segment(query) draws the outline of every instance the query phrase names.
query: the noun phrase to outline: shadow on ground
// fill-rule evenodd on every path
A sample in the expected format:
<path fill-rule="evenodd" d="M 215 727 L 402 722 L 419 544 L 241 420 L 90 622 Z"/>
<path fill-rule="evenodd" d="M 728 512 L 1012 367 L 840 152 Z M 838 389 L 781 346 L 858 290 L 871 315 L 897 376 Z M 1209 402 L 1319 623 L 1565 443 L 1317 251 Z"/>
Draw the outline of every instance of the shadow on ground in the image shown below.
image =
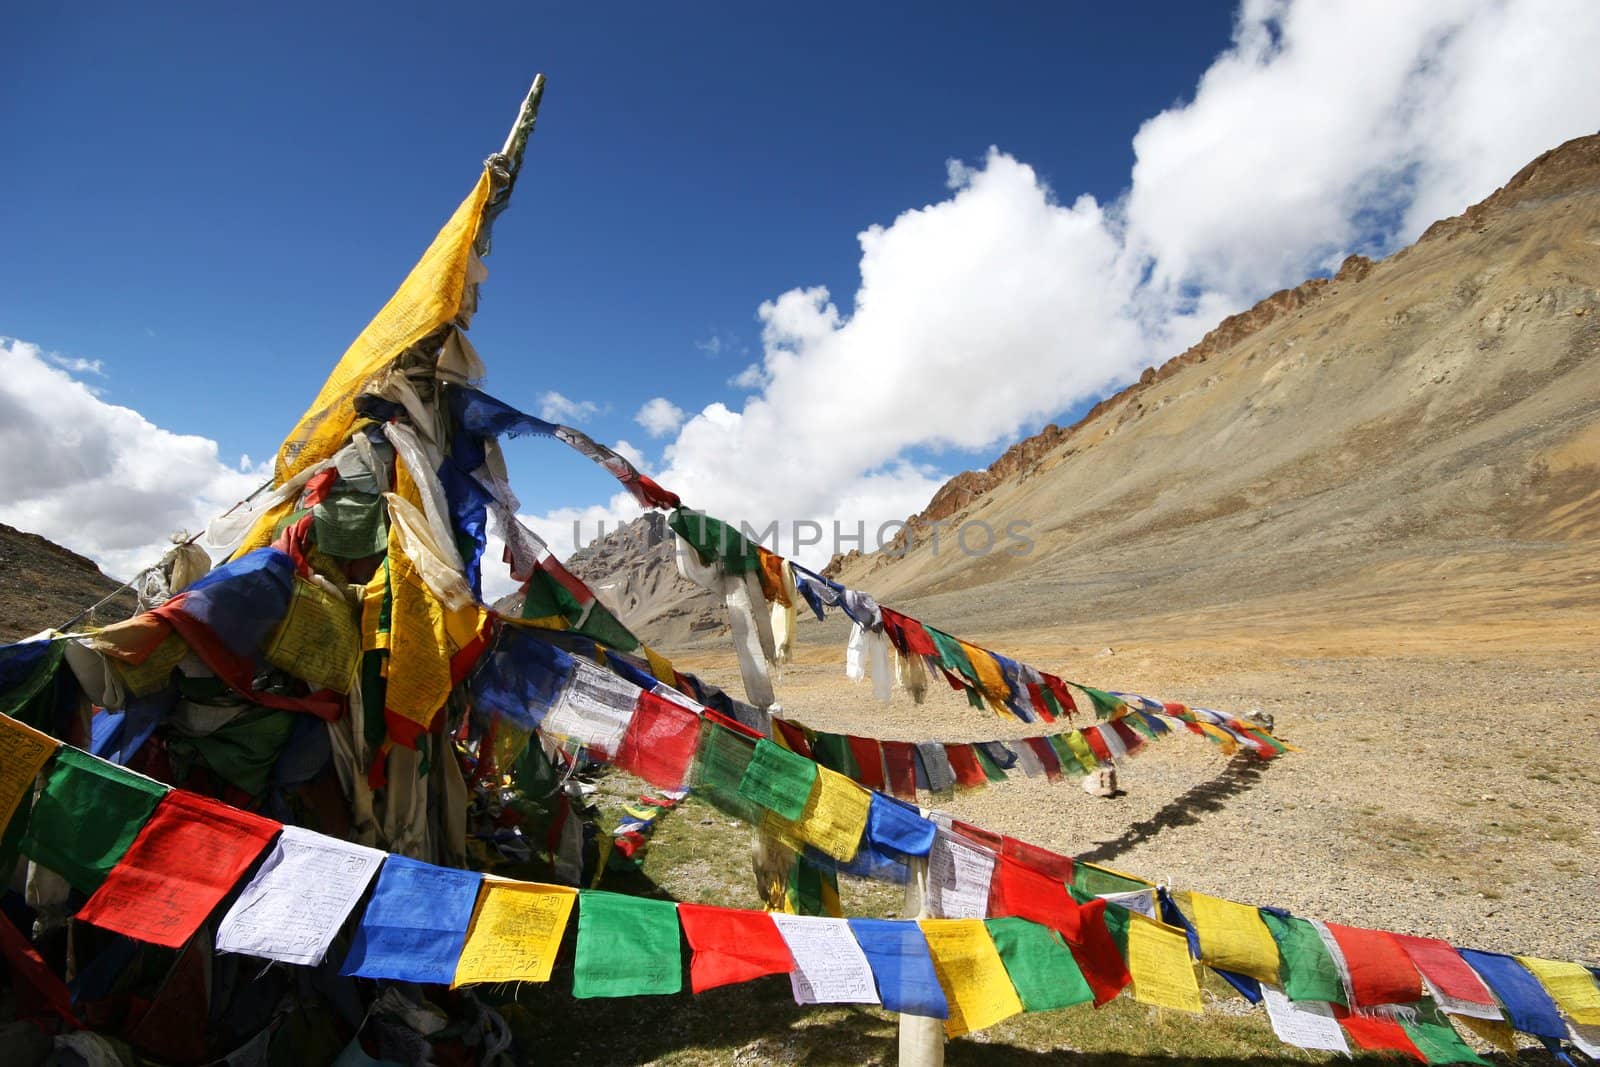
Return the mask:
<path fill-rule="evenodd" d="M 1224 801 L 1253 787 L 1275 762 L 1240 753 L 1234 756 L 1218 776 L 1194 786 L 1167 803 L 1152 816 L 1130 826 L 1114 839 L 1074 856 L 1078 861 L 1096 863 L 1106 862 L 1169 829 L 1198 824 L 1203 815 L 1222 810 Z"/>

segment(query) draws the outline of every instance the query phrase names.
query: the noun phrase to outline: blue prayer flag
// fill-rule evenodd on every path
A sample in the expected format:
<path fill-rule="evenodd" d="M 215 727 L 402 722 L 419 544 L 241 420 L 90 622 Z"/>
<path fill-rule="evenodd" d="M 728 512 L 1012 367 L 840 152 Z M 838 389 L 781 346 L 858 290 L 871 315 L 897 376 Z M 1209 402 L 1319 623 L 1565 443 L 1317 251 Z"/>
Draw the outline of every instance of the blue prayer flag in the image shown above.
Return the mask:
<path fill-rule="evenodd" d="M 1511 1023 L 1516 1029 L 1545 1039 L 1566 1040 L 1568 1032 L 1555 1004 L 1534 975 L 1509 955 L 1459 948 L 1459 953 L 1484 980 L 1506 1009 Z"/>
<path fill-rule="evenodd" d="M 911 856 L 926 856 L 930 853 L 937 829 L 933 821 L 922 816 L 916 808 L 881 793 L 873 792 L 869 808 L 866 842 L 877 850 L 896 852 Z"/>
<path fill-rule="evenodd" d="M 949 1017 L 948 1004 L 938 980 L 924 935 L 915 921 L 851 918 L 848 923 L 872 970 L 883 1007 L 890 1012 L 944 1019 Z"/>
<path fill-rule="evenodd" d="M 342 975 L 448 985 L 453 980 L 482 880 L 481 873 L 440 867 L 392 854 L 385 860 L 370 900 L 341 971 Z"/>

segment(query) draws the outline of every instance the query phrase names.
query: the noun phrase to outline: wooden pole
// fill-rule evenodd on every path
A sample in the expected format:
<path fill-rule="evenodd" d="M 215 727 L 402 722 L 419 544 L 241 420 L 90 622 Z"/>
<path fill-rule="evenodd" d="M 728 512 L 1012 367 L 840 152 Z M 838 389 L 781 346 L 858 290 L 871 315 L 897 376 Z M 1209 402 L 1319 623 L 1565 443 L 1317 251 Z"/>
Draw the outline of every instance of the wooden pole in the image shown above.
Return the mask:
<path fill-rule="evenodd" d="M 945 1042 L 943 1021 L 936 1018 L 902 1014 L 898 1018 L 898 1063 L 903 1067 L 943 1067 Z M 927 908 L 927 882 L 928 862 L 925 857 L 913 857 L 910 862 L 910 872 L 907 882 L 903 915 L 919 919 L 932 917 Z"/>

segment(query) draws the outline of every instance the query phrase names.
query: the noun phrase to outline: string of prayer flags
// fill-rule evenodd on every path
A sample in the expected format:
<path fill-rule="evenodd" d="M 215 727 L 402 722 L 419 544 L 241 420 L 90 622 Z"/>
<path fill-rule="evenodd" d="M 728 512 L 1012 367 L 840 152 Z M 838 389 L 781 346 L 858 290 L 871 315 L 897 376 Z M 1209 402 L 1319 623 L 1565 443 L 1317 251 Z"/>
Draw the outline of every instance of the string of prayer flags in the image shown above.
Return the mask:
<path fill-rule="evenodd" d="M 1517 960 L 1535 976 L 1558 1006 L 1573 1023 L 1582 1026 L 1600 1026 L 1600 987 L 1587 969 L 1575 963 L 1518 955 Z"/>
<path fill-rule="evenodd" d="M 1430 997 L 1442 1007 L 1454 1014 L 1500 1021 L 1502 1015 L 1491 991 L 1451 945 L 1441 940 L 1395 934 L 1394 938 L 1404 951 L 1420 975 Z"/>
<path fill-rule="evenodd" d="M 259 869 L 217 927 L 216 944 L 217 951 L 239 953 L 301 965 L 319 965 L 338 932 L 384 860 L 384 852 L 293 826 L 285 826 Z"/>
<path fill-rule="evenodd" d="M 580 998 L 664 994 L 677 993 L 681 988 L 681 961 L 677 905 L 669 900 L 654 900 L 595 890 L 579 890 L 579 916 L 573 988 L 573 996 Z"/>
<path fill-rule="evenodd" d="M 909 922 L 859 918 L 847 919 L 851 931 L 867 959 L 873 973 L 881 1004 L 886 1010 L 897 1013 L 944 1019 L 949 1016 L 949 1008 L 933 964 L 926 939 L 919 926 Z"/>
<path fill-rule="evenodd" d="M 772 913 L 770 917 L 788 948 L 794 963 L 790 976 L 794 998 L 797 1004 L 833 1003 L 880 1003 L 870 963 L 843 918 Z"/>
<path fill-rule="evenodd" d="M 168 790 L 166 786 L 69 746 L 62 746 L 47 770 L 44 788 L 36 798 L 19 851 L 63 877 L 75 888 L 88 894 L 98 888 L 135 839 L 137 834 Z"/>
<path fill-rule="evenodd" d="M 1280 959 L 1276 943 L 1264 922 L 1258 909 L 1197 892 L 1189 892 L 1188 901 L 1200 943 L 1200 959 L 1215 969 L 1246 975 L 1263 982 L 1276 983 L 1279 978 Z"/>
<path fill-rule="evenodd" d="M 387 856 L 340 973 L 349 976 L 448 985 L 453 979 L 483 878 L 478 872 L 439 867 L 403 856 Z"/>
<path fill-rule="evenodd" d="M 570 887 L 518 882 L 485 875 L 451 984 L 452 988 L 474 983 L 519 981 L 548 982 L 578 891 Z"/>
<path fill-rule="evenodd" d="M 24 797 L 31 792 L 38 774 L 60 745 L 59 741 L 9 716 L 0 716 L 0 831 L 8 826 Z"/>
<path fill-rule="evenodd" d="M 279 823 L 180 789 L 166 795 L 118 862 L 76 917 L 81 920 L 138 940 L 178 949 L 194 934 L 281 829 Z"/>
<path fill-rule="evenodd" d="M 690 978 L 692 991 L 698 994 L 710 989 L 794 970 L 795 963 L 784 938 L 768 913 L 686 903 L 679 903 L 678 918 L 691 949 Z"/>
<path fill-rule="evenodd" d="M 763 738 L 756 743 L 755 751 L 738 786 L 739 795 L 789 821 L 798 820 L 804 813 L 820 768 L 815 762 Z"/>
<path fill-rule="evenodd" d="M 1017 917 L 1002 917 L 985 920 L 985 925 L 1025 1011 L 1032 1012 L 1052 1010 L 1092 1001 L 1094 995 L 1070 949 L 1057 931 Z"/>
<path fill-rule="evenodd" d="M 1309 921 L 1263 908 L 1260 917 L 1273 936 L 1278 948 L 1282 991 L 1291 1001 L 1328 1002 L 1346 1005 L 1346 993 L 1339 969 L 1314 925 Z"/>
<path fill-rule="evenodd" d="M 1349 1055 L 1349 1043 L 1330 1003 L 1314 1000 L 1291 1000 L 1278 986 L 1263 982 L 1261 988 L 1270 1023 L 1277 1037 L 1286 1044 L 1305 1049 L 1334 1052 Z"/>
<path fill-rule="evenodd" d="M 926 939 L 935 970 L 948 1005 L 945 1033 L 952 1037 L 988 1027 L 1024 1010 L 984 921 L 977 919 L 922 919 L 919 924 Z"/>
<path fill-rule="evenodd" d="M 694 712 L 653 692 L 641 691 L 634 714 L 622 738 L 615 761 L 616 766 L 660 788 L 679 789 L 689 780 L 691 767 L 700 739 L 701 720 Z"/>
<path fill-rule="evenodd" d="M 1387 1004 L 1408 1004 L 1420 1000 L 1424 992 L 1419 974 L 1400 944 L 1387 932 L 1327 923 L 1326 928 L 1339 946 L 1346 968 L 1351 1009 L 1358 1009 Z"/>
<path fill-rule="evenodd" d="M 1137 913 L 1130 913 L 1127 956 L 1133 997 L 1142 1003 L 1198 1014 L 1203 1010 L 1198 981 L 1184 932 Z"/>

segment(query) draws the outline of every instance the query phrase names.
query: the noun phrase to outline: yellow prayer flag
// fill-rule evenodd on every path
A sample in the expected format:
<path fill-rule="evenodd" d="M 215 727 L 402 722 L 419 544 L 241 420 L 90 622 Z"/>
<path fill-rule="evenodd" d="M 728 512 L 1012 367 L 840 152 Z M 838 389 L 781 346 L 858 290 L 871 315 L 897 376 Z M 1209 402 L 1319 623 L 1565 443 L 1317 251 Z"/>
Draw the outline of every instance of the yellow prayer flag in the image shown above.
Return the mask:
<path fill-rule="evenodd" d="M 641 649 L 647 660 L 651 674 L 659 681 L 669 686 L 676 686 L 676 672 L 671 662 L 665 657 L 656 652 L 647 645 L 641 644 Z"/>
<path fill-rule="evenodd" d="M 1203 1011 L 1198 981 L 1185 934 L 1181 930 L 1150 919 L 1136 912 L 1129 912 L 1128 965 L 1134 998 L 1142 1003 L 1199 1014 Z"/>
<path fill-rule="evenodd" d="M 391 524 L 388 553 L 391 600 L 389 644 L 390 652 L 385 707 L 426 730 L 445 703 L 451 688 L 451 658 L 478 635 L 488 618 L 477 604 L 466 604 L 457 609 L 447 609 L 431 592 L 412 560 L 406 555 L 396 524 Z"/>
<path fill-rule="evenodd" d="M 1586 1026 L 1600 1026 L 1600 988 L 1585 967 L 1575 963 L 1518 955 L 1517 960 L 1537 977 L 1551 997 L 1573 1022 Z"/>
<path fill-rule="evenodd" d="M 842 774 L 818 765 L 817 775 L 800 818 L 791 822 L 769 810 L 763 817 L 762 830 L 792 847 L 796 842 L 811 845 L 840 862 L 848 862 L 854 859 L 866 826 L 872 794 Z"/>
<path fill-rule="evenodd" d="M 945 1032 L 952 1037 L 988 1027 L 1023 1010 L 1020 1000 L 983 921 L 976 919 L 922 919 L 919 924 L 927 942 L 937 977 L 946 996 L 949 1009 Z"/>
<path fill-rule="evenodd" d="M 0 715 L 0 830 L 7 825 L 24 797 L 32 788 L 37 775 L 59 746 L 57 740 L 6 715 Z"/>
<path fill-rule="evenodd" d="M 1080 765 L 1086 773 L 1094 773 L 1099 767 L 1099 762 L 1080 731 L 1074 730 L 1063 735 L 1068 747 Z"/>
<path fill-rule="evenodd" d="M 474 187 L 385 306 L 375 316 L 338 362 L 309 408 L 281 446 L 276 463 L 275 480 L 279 485 L 310 465 L 327 458 L 345 444 L 357 418 L 352 401 L 363 386 L 404 351 L 458 316 L 466 286 L 469 266 L 484 207 L 491 192 L 491 178 L 487 167 Z"/>
<path fill-rule="evenodd" d="M 136 664 L 107 656 L 107 661 L 112 664 L 129 692 L 136 696 L 149 696 L 165 688 L 169 682 L 171 673 L 189 652 L 188 644 L 175 632 L 170 632 L 141 663 Z"/>
<path fill-rule="evenodd" d="M 1451 1015 L 1452 1021 L 1460 1024 L 1487 1043 L 1492 1045 L 1514 1061 L 1518 1057 L 1519 1049 L 1515 1031 L 1511 1024 L 1502 1020 L 1491 1020 L 1462 1015 Z"/>
<path fill-rule="evenodd" d="M 1239 745 L 1232 735 L 1213 724 L 1202 721 L 1195 723 L 1203 732 L 1218 742 L 1221 753 L 1231 756 L 1236 753 Z"/>
<path fill-rule="evenodd" d="M 283 620 L 266 645 L 264 655 L 268 662 L 309 683 L 314 687 L 348 694 L 356 682 L 361 654 L 361 639 L 351 603 L 320 584 L 296 575 L 288 609 Z"/>
<path fill-rule="evenodd" d="M 1010 691 L 1000 667 L 993 655 L 981 648 L 962 642 L 958 641 L 978 675 L 980 691 L 991 703 L 997 714 L 1009 713 L 1005 711 L 1005 701 Z"/>
<path fill-rule="evenodd" d="M 1273 984 L 1279 983 L 1280 959 L 1275 940 L 1260 917 L 1259 909 L 1196 892 L 1189 892 L 1188 897 L 1199 939 L 1202 961 L 1215 968 L 1245 975 Z"/>
<path fill-rule="evenodd" d="M 547 982 L 578 892 L 570 887 L 512 881 L 486 876 L 478 899 L 451 988 L 478 982 L 524 981 Z"/>

